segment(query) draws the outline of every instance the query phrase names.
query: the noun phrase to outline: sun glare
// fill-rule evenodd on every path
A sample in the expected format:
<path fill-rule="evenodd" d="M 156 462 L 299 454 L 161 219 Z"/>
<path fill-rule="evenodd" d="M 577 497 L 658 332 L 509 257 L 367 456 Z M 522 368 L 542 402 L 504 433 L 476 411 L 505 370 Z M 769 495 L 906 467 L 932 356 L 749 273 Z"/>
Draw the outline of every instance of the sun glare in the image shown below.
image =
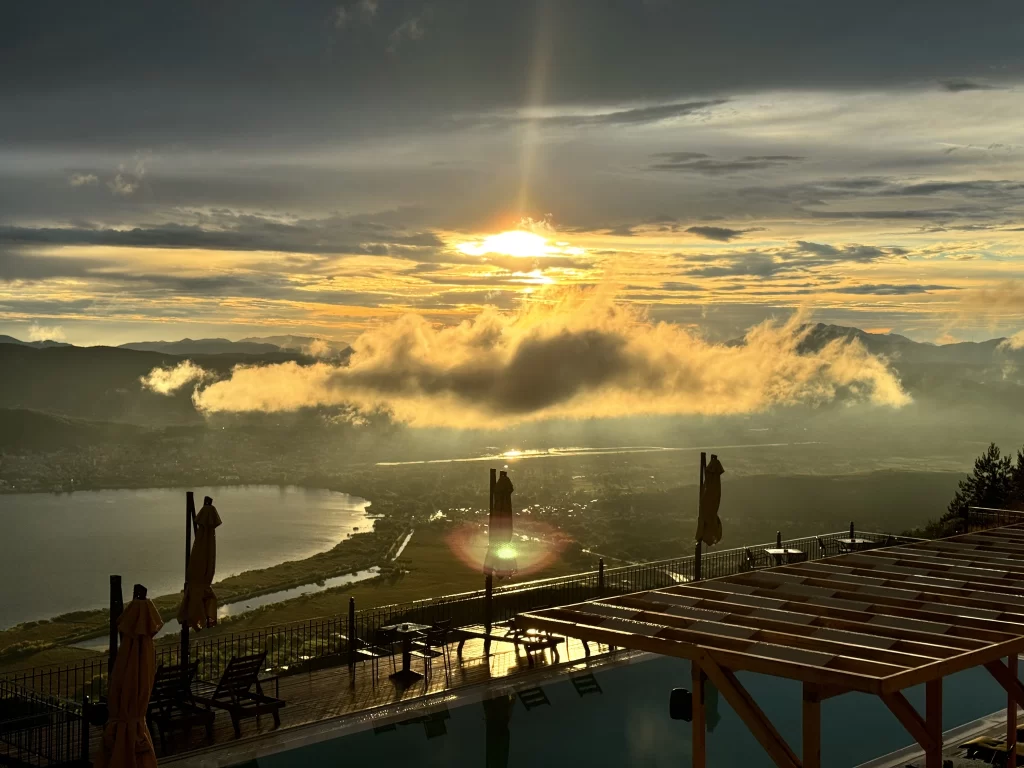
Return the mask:
<path fill-rule="evenodd" d="M 461 253 L 474 256 L 499 255 L 529 258 L 560 254 L 576 255 L 582 253 L 582 249 L 571 247 L 565 242 L 552 243 L 546 238 L 535 233 L 521 230 L 514 230 L 486 236 L 481 239 L 461 243 L 456 246 Z"/>

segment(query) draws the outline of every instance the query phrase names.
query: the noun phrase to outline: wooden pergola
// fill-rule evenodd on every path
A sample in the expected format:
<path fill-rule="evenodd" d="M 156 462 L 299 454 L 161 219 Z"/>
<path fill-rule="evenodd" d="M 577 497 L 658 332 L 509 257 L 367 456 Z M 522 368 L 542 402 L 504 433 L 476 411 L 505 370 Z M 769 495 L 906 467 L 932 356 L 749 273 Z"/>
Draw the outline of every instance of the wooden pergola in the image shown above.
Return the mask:
<path fill-rule="evenodd" d="M 1017 657 L 1024 649 L 1024 523 L 950 538 L 884 548 L 521 614 L 516 624 L 585 640 L 691 660 L 693 675 L 693 767 L 705 768 L 704 684 L 709 679 L 740 716 L 777 765 L 784 768 L 820 768 L 820 701 L 852 690 L 877 695 L 924 750 L 927 768 L 942 768 L 942 681 L 945 676 L 983 665 L 1007 693 L 1007 739 L 1010 768 L 1015 768 L 1017 703 L 1024 703 L 1024 689 L 1017 675 Z M 803 682 L 802 758 L 788 745 L 735 675 L 745 670 Z M 921 684 L 926 685 L 926 714 L 922 717 L 903 695 L 904 689 Z"/>

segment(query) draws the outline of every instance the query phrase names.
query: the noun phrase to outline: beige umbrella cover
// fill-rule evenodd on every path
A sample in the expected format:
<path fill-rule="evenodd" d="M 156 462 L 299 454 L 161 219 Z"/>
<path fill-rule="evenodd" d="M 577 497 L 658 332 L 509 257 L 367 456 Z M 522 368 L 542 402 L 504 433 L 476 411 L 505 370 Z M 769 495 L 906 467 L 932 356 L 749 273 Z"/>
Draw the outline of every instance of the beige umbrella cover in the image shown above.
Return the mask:
<path fill-rule="evenodd" d="M 216 565 L 216 537 L 215 530 L 222 522 L 216 509 L 211 503 L 206 503 L 196 515 L 197 530 L 189 561 L 183 599 L 177 617 L 180 623 L 196 630 L 215 625 L 217 616 L 217 606 L 216 597 L 211 587 L 214 578 Z"/>
<path fill-rule="evenodd" d="M 96 761 L 96 768 L 156 768 L 157 761 L 150 733 L 146 724 L 146 714 L 154 682 L 156 667 L 153 637 L 160 629 L 163 623 L 153 602 L 147 599 L 130 601 L 118 621 L 121 645 L 110 677 L 108 698 L 109 714 L 104 729 L 100 752 Z"/>
<path fill-rule="evenodd" d="M 695 540 L 700 541 L 709 546 L 716 544 L 722 537 L 722 524 L 718 514 L 721 498 L 721 476 L 726 471 L 716 456 L 712 456 L 711 460 L 705 470 L 705 486 L 700 505 L 697 530 Z"/>

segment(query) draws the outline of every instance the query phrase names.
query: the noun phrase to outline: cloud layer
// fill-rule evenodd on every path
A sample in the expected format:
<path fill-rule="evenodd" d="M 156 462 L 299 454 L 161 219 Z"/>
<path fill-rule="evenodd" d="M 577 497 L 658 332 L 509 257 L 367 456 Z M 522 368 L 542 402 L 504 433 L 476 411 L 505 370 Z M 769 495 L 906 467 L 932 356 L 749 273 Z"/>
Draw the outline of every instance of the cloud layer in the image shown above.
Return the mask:
<path fill-rule="evenodd" d="M 399 421 L 415 426 L 498 427 L 523 421 L 556 418 L 594 418 L 646 414 L 732 414 L 758 412 L 777 406 L 826 402 L 844 394 L 885 406 L 899 407 L 910 401 L 892 370 L 857 343 L 834 342 L 814 353 L 800 354 L 798 349 L 807 332 L 803 316 L 796 315 L 784 323 L 766 322 L 748 331 L 744 345 L 713 345 L 674 324 L 653 323 L 634 310 L 604 295 L 574 293 L 511 315 L 489 310 L 456 326 L 437 328 L 413 314 L 358 337 L 348 366 L 286 364 L 235 367 L 229 378 L 196 389 L 195 405 L 204 412 L 287 411 L 319 406 L 352 405 L 364 411 L 387 410 Z M 147 378 L 148 386 L 166 388 L 201 379 L 201 369 L 185 362 L 171 371 L 156 369 Z"/>

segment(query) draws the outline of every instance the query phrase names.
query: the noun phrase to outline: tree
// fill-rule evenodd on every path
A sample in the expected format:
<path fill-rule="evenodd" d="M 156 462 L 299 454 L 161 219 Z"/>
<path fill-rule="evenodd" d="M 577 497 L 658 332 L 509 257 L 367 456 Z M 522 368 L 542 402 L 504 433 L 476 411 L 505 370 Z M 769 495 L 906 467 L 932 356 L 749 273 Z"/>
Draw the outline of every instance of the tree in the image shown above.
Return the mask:
<path fill-rule="evenodd" d="M 944 520 L 962 520 L 967 518 L 969 507 L 1002 508 L 1006 503 L 1024 492 L 1024 453 L 1018 452 L 1016 466 L 1011 455 L 1002 456 L 999 448 L 993 443 L 975 462 L 973 474 L 960 482 L 958 490 L 950 504 Z"/>

